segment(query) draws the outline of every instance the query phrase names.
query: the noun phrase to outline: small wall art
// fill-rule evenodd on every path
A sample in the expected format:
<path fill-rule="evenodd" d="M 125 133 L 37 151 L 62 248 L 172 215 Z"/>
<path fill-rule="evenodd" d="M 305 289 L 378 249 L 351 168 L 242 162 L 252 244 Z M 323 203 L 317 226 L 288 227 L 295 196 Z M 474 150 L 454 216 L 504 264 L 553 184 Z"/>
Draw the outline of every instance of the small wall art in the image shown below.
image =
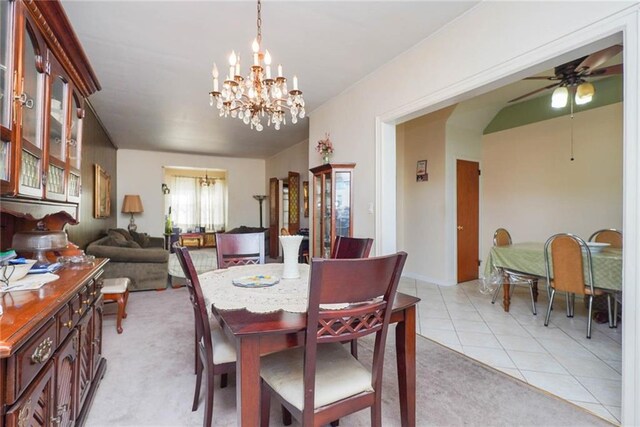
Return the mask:
<path fill-rule="evenodd" d="M 421 160 L 417 162 L 416 177 L 416 181 L 419 182 L 423 182 L 428 181 L 427 164 L 427 160 Z"/>

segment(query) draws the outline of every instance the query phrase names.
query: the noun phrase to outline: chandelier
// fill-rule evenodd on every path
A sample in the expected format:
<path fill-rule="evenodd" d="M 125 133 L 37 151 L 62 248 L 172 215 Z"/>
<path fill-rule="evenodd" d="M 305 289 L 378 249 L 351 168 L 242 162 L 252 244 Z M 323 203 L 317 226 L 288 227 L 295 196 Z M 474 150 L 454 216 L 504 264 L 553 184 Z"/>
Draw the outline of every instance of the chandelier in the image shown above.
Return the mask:
<path fill-rule="evenodd" d="M 228 117 L 237 118 L 259 131 L 263 130 L 262 118 L 266 117 L 268 127 L 273 123 L 275 129 L 279 130 L 281 126 L 286 124 L 286 112 L 290 112 L 292 124 L 305 117 L 304 100 L 301 92 L 298 88 L 298 81 L 297 76 L 293 75 L 292 90 L 288 91 L 287 84 L 287 79 L 283 76 L 282 65 L 278 65 L 276 78 L 272 78 L 271 61 L 271 56 L 268 50 L 261 51 L 262 36 L 261 31 L 261 0 L 257 0 L 257 36 L 252 43 L 253 57 L 253 63 L 250 68 L 250 72 L 244 78 L 241 73 L 240 58 L 233 50 L 229 58 L 229 72 L 222 84 L 222 89 L 219 88 L 219 71 L 215 63 L 212 70 L 213 82 L 213 89 L 210 93 L 210 105 L 218 108 L 220 117 Z"/>

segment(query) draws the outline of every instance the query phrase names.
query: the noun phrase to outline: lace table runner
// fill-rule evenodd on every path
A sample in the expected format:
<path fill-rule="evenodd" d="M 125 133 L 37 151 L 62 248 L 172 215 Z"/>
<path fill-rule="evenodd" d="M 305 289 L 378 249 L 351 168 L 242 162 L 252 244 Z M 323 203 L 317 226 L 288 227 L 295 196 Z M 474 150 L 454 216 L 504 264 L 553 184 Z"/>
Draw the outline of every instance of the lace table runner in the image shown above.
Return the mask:
<path fill-rule="evenodd" d="M 209 310 L 212 304 L 217 308 L 224 310 L 244 309 L 257 313 L 264 313 L 282 310 L 297 313 L 307 312 L 308 298 L 309 264 L 299 264 L 300 278 L 296 279 L 282 279 L 284 264 L 264 264 L 260 265 L 239 266 L 203 273 L 199 277 L 206 305 Z M 270 275 L 280 278 L 280 282 L 272 286 L 260 288 L 246 288 L 233 285 L 231 280 L 250 275 Z M 325 308 L 339 309 L 347 307 L 348 304 L 334 304 Z"/>

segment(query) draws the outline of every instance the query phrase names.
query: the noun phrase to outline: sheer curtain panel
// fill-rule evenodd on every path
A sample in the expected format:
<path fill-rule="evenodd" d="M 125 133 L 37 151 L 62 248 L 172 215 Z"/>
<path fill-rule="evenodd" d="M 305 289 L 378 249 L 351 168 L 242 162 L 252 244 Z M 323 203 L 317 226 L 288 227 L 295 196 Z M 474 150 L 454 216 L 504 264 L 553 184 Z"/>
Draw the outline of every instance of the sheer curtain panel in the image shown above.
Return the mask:
<path fill-rule="evenodd" d="M 214 183 L 207 186 L 200 186 L 198 178 L 174 176 L 171 197 L 172 219 L 174 224 L 185 232 L 189 230 L 194 230 L 198 227 L 204 227 L 208 230 L 219 231 L 225 229 L 226 195 L 226 180 L 216 178 Z"/>

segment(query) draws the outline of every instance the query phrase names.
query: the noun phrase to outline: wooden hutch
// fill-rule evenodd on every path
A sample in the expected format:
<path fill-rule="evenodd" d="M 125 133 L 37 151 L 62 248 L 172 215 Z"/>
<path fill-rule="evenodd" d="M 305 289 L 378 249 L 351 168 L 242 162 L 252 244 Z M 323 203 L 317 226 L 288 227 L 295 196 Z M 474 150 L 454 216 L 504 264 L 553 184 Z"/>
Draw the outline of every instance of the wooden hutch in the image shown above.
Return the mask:
<path fill-rule="evenodd" d="M 98 81 L 59 1 L 1 0 L 0 8 L 0 249 L 8 250 L 15 232 L 32 229 L 39 220 L 50 230 L 62 230 L 66 224 L 77 224 L 82 191 L 81 172 L 82 123 L 85 98 L 100 89 Z M 83 269 L 63 268 L 57 272 L 59 279 L 36 290 L 0 294 L 0 301 L 4 312 L 0 317 L 0 426 L 63 425 L 83 425 L 98 385 L 106 369 L 106 361 L 102 356 L 102 318 L 101 275 L 107 260 L 97 260 L 94 266 Z"/>

